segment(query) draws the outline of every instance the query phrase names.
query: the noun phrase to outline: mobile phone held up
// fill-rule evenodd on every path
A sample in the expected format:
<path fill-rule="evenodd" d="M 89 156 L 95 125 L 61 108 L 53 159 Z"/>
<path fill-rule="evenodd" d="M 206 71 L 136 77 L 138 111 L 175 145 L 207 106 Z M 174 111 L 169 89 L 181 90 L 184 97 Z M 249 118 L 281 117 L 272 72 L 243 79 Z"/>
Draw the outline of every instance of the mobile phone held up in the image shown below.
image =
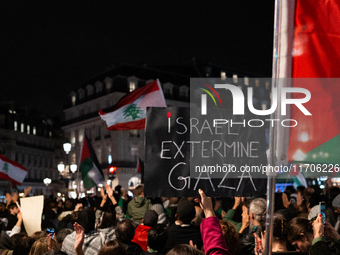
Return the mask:
<path fill-rule="evenodd" d="M 326 205 L 324 201 L 323 201 L 319 203 L 320 209 L 320 213 L 322 217 L 322 221 L 325 226 L 326 222 Z"/>
<path fill-rule="evenodd" d="M 51 234 L 52 239 L 54 239 L 54 236 L 55 232 L 54 228 L 47 228 L 46 230 L 47 234 Z"/>

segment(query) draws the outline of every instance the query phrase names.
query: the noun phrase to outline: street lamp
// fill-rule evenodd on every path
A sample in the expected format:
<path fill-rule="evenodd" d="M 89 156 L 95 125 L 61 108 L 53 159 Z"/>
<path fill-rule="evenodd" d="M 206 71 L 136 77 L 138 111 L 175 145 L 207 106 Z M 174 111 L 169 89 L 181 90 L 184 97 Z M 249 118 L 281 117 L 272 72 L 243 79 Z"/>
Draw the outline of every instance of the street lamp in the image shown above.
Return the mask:
<path fill-rule="evenodd" d="M 43 181 L 43 182 L 46 186 L 50 186 L 48 185 L 51 184 L 52 180 L 49 178 L 45 178 Z"/>
<path fill-rule="evenodd" d="M 65 176 L 63 177 L 68 177 L 69 172 L 70 174 L 70 169 L 72 173 L 75 173 L 77 170 L 77 165 L 75 164 L 68 165 L 68 155 L 71 150 L 72 146 L 70 142 L 66 139 L 65 143 L 63 144 L 63 148 L 66 154 L 66 165 L 62 162 L 59 163 L 57 167 L 59 172 L 61 173 L 59 174 Z"/>

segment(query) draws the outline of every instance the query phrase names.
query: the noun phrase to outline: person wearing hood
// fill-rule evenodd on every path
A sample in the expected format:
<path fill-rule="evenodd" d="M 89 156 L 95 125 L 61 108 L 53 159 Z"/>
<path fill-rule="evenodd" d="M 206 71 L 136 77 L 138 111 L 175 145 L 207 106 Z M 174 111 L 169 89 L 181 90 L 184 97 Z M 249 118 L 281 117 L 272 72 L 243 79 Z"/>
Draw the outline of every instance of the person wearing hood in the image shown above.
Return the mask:
<path fill-rule="evenodd" d="M 150 200 L 144 197 L 144 186 L 142 185 L 138 185 L 140 186 L 137 186 L 134 192 L 134 198 L 129 202 L 127 212 L 127 216 L 131 219 L 137 224 L 141 224 L 144 216 L 147 210 L 150 210 L 152 205 Z"/>

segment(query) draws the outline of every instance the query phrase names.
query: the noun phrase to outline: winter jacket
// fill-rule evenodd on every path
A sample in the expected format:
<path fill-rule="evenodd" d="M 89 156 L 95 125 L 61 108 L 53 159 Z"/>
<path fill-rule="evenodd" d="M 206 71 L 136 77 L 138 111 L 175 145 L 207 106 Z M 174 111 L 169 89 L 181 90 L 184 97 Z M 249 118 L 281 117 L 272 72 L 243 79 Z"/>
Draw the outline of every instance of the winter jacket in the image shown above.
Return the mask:
<path fill-rule="evenodd" d="M 139 224 L 142 220 L 146 211 L 150 209 L 152 205 L 150 200 L 144 197 L 134 197 L 129 203 L 128 205 L 127 214 L 129 217 L 133 219 L 133 221 Z"/>

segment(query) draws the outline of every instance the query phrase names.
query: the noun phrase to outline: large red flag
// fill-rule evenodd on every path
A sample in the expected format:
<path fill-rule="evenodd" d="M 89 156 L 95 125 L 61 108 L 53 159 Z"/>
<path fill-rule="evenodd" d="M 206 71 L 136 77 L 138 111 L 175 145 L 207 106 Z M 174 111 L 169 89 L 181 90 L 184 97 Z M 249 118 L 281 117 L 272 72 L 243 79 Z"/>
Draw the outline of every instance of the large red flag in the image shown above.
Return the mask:
<path fill-rule="evenodd" d="M 289 161 L 296 161 L 312 163 L 340 163 L 340 106 L 339 102 L 340 96 L 340 79 L 307 79 L 309 80 L 294 79 L 292 83 L 293 87 L 302 87 L 308 89 L 311 93 L 311 100 L 307 103 L 303 105 L 311 112 L 312 116 L 305 116 L 300 110 L 295 107 L 291 108 L 290 118 L 297 120 L 299 124 L 294 128 L 290 128 L 290 139 L 288 151 L 288 157 Z M 292 78 L 340 78 L 340 73 L 340 1 L 328 0 L 309 1 L 301 0 L 297 0 L 295 11 L 295 24 L 292 65 Z M 299 97 L 293 93 L 292 97 Z"/>

